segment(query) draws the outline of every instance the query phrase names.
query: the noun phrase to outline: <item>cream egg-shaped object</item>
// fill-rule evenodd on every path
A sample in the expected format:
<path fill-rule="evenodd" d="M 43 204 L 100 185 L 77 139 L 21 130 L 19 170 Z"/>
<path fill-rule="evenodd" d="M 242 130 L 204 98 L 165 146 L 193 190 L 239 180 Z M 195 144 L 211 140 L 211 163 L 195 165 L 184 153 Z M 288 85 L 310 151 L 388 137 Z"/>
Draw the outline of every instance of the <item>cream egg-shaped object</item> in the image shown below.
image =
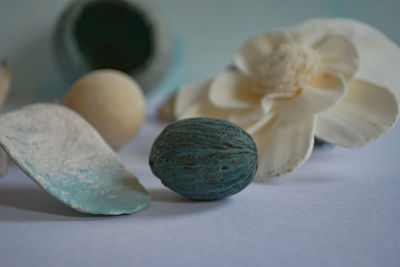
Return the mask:
<path fill-rule="evenodd" d="M 145 114 L 145 99 L 139 86 L 134 79 L 122 72 L 114 70 L 97 70 L 87 74 L 74 83 L 67 93 L 65 100 L 65 105 L 78 113 L 90 123 L 102 136 L 109 145 L 114 148 L 118 148 L 133 137 L 140 127 L 143 122 Z"/>

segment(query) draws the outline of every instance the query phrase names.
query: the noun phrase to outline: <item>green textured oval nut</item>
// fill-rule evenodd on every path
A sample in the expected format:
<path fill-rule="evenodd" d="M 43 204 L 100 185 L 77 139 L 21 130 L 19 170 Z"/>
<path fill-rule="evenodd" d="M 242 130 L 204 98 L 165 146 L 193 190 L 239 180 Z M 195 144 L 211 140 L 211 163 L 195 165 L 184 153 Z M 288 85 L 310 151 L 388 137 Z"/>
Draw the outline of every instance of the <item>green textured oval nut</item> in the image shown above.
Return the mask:
<path fill-rule="evenodd" d="M 246 187 L 254 178 L 258 166 L 257 149 L 252 137 L 239 127 L 229 122 L 223 120 L 207 118 L 192 118 L 174 122 L 167 126 L 157 138 L 152 146 L 149 163 L 153 173 L 161 180 L 163 184 L 178 193 L 188 198 L 198 200 L 212 200 L 224 198 L 237 193 Z"/>

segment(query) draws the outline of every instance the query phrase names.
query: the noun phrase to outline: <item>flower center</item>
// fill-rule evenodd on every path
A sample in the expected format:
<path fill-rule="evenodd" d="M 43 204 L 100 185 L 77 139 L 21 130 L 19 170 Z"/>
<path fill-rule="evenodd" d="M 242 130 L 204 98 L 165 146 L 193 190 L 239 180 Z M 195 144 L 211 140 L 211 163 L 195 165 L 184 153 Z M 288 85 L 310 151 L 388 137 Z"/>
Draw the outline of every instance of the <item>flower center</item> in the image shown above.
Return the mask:
<path fill-rule="evenodd" d="M 257 85 L 255 90 L 261 93 L 266 93 L 290 96 L 297 94 L 311 78 L 318 68 L 319 62 L 318 54 L 310 49 L 304 47 L 300 45 L 292 44 L 283 44 L 264 58 L 261 61 L 256 72 Z"/>

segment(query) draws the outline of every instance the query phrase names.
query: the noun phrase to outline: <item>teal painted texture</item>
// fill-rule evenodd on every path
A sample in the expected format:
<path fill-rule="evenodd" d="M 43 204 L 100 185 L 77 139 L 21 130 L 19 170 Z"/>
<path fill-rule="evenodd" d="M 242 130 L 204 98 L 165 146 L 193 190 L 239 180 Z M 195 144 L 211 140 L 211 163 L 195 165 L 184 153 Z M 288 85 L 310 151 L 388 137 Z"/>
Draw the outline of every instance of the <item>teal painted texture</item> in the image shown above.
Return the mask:
<path fill-rule="evenodd" d="M 105 142 L 92 126 L 74 112 L 62 106 L 54 104 L 34 104 L 0 116 L 0 144 L 13 160 L 30 178 L 51 195 L 66 205 L 82 213 L 109 215 L 132 214 L 141 211 L 147 207 L 150 201 L 150 197 L 146 191 L 141 185 L 135 175 L 128 170 L 113 151 Z"/>
<path fill-rule="evenodd" d="M 198 200 L 211 200 L 224 198 L 237 193 L 242 190 L 253 180 L 258 166 L 256 145 L 250 135 L 240 128 L 224 120 L 205 118 L 194 118 L 175 122 L 166 127 L 153 144 L 149 163 L 154 174 L 159 177 L 165 186 L 188 198 Z"/>

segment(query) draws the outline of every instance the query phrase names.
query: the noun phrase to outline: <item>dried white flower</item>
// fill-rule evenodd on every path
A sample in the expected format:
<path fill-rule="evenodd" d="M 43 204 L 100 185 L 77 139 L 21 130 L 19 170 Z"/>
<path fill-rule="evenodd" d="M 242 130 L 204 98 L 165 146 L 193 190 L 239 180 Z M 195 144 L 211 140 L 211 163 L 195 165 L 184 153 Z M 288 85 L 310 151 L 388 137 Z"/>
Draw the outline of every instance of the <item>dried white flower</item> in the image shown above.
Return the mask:
<path fill-rule="evenodd" d="M 175 106 L 175 114 L 178 119 L 190 117 L 215 117 L 228 120 L 239 125 L 249 132 L 255 140 L 259 153 L 259 165 L 258 178 L 265 178 L 279 175 L 288 172 L 301 165 L 311 153 L 315 136 L 334 144 L 349 147 L 359 147 L 374 139 L 391 128 L 398 118 L 398 104 L 395 96 L 388 88 L 400 93 L 400 79 L 397 73 L 400 68 L 400 49 L 380 32 L 367 25 L 357 21 L 345 19 L 314 19 L 289 29 L 259 35 L 246 42 L 233 59 L 237 70 L 227 71 L 208 81 L 183 86 L 178 93 Z"/>

